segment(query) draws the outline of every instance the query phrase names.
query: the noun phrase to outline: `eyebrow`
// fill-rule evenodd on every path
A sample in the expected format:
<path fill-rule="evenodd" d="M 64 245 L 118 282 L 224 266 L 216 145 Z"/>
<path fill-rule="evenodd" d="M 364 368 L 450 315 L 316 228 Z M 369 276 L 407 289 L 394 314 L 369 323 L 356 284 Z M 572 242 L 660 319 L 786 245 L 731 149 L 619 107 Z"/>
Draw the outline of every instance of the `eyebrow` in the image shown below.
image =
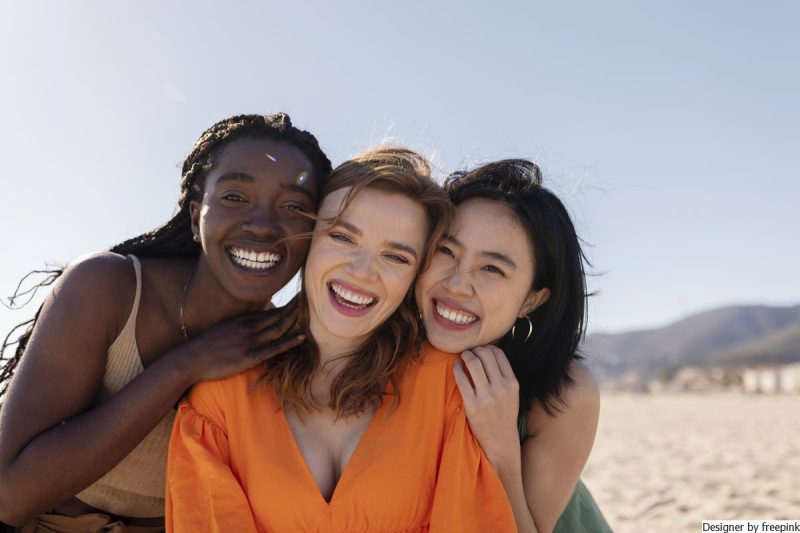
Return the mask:
<path fill-rule="evenodd" d="M 255 181 L 253 177 L 247 174 L 243 173 L 234 172 L 230 172 L 225 174 L 218 178 L 217 183 L 228 181 L 240 181 L 247 182 L 251 183 Z"/>
<path fill-rule="evenodd" d="M 411 255 L 416 261 L 418 258 L 418 253 L 412 246 L 398 241 L 386 241 L 385 244 L 391 248 L 405 252 Z M 337 224 L 342 226 L 349 231 L 359 236 L 363 235 L 362 231 L 357 227 L 351 223 L 342 219 L 340 219 Z"/>
<path fill-rule="evenodd" d="M 316 202 L 316 195 L 307 189 L 299 185 L 295 184 L 287 184 L 283 183 L 279 186 L 284 189 L 302 194 L 308 197 L 312 202 Z"/>
<path fill-rule="evenodd" d="M 238 172 L 231 172 L 225 174 L 218 178 L 217 183 L 229 181 L 240 181 L 250 183 L 255 182 L 255 179 L 249 174 Z M 300 185 L 281 183 L 280 186 L 281 188 L 292 192 L 296 192 L 307 196 L 312 202 L 316 202 L 316 198 L 315 194 Z"/>
<path fill-rule="evenodd" d="M 516 270 L 517 266 L 511 258 L 507 255 L 500 252 L 492 251 L 482 251 L 480 255 L 494 259 L 505 264 L 511 268 Z"/>
<path fill-rule="evenodd" d="M 508 255 L 501 252 L 493 251 L 481 251 L 479 255 L 499 261 L 516 270 L 517 266 L 515 262 Z M 451 235 L 447 235 L 444 240 L 452 243 L 461 248 L 464 247 L 463 243 L 455 237 Z"/>

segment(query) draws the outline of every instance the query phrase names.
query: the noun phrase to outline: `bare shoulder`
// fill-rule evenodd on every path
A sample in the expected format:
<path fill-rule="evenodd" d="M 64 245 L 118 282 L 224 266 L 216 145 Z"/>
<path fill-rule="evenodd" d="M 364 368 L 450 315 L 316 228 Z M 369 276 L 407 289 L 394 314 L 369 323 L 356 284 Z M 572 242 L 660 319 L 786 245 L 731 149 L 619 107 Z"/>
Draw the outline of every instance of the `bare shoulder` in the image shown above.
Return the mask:
<path fill-rule="evenodd" d="M 81 256 L 69 264 L 61 277 L 57 282 L 42 311 L 42 322 L 55 317 L 62 321 L 69 317 L 73 326 L 81 319 L 92 322 L 85 324 L 95 331 L 102 326 L 112 340 L 124 324 L 132 306 L 136 288 L 136 277 L 131 261 L 122 255 L 109 252 L 98 252 Z"/>
<path fill-rule="evenodd" d="M 574 383 L 565 390 L 565 401 L 569 409 L 576 410 L 588 410 L 593 411 L 599 409 L 600 401 L 600 390 L 596 379 L 590 369 L 582 361 L 577 361 L 572 364 L 571 373 Z"/>
<path fill-rule="evenodd" d="M 106 294 L 106 298 L 111 299 L 132 292 L 135 288 L 136 279 L 131 260 L 124 256 L 110 252 L 96 252 L 81 256 L 68 264 L 53 291 L 71 290 L 77 288 L 83 291 L 88 291 L 85 296 L 90 296 L 102 291 Z"/>
<path fill-rule="evenodd" d="M 105 285 L 109 288 L 113 288 L 136 282 L 131 260 L 124 256 L 111 252 L 94 252 L 79 257 L 70 263 L 64 271 L 64 283 L 73 283 L 82 281 L 91 285 Z"/>

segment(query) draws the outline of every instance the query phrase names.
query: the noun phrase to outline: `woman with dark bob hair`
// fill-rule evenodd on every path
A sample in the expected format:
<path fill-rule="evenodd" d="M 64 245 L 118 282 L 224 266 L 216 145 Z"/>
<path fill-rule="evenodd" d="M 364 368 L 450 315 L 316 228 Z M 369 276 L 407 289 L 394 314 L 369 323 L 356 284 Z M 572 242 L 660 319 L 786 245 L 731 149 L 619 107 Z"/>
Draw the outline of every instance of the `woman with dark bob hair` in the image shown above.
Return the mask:
<path fill-rule="evenodd" d="M 573 225 L 563 203 L 541 184 L 540 168 L 528 160 L 512 159 L 487 164 L 466 172 L 453 173 L 445 186 L 456 208 L 456 220 L 450 235 L 442 243 L 428 270 L 417 281 L 416 297 L 429 341 L 438 350 L 462 354 L 462 361 L 454 370 L 471 428 L 507 489 L 519 531 L 609 531 L 608 525 L 579 477 L 593 444 L 599 411 L 598 387 L 577 349 L 584 332 L 586 294 L 583 253 Z"/>
<path fill-rule="evenodd" d="M 310 221 L 331 166 L 314 136 L 293 126 L 287 114 L 241 115 L 222 120 L 203 132 L 183 164 L 178 213 L 163 226 L 102 252 L 78 259 L 54 275 L 55 285 L 0 374 L 3 395 L 0 425 L 0 519 L 26 532 L 163 531 L 166 449 L 177 402 L 194 383 L 230 376 L 297 345 L 303 338 L 284 335 L 296 320 L 296 310 L 266 310 L 273 295 L 295 275 L 307 256 L 308 240 L 293 238 L 312 229 Z"/>
<path fill-rule="evenodd" d="M 170 444 L 166 525 L 169 532 L 221 532 L 370 531 L 393 532 L 457 531 L 462 532 L 515 531 L 514 517 L 504 487 L 470 432 L 452 369 L 458 357 L 423 346 L 412 290 L 418 272 L 426 268 L 453 215 L 446 193 L 429 176 L 429 165 L 423 157 L 403 148 L 381 148 L 358 155 L 335 169 L 326 184 L 304 272 L 299 325 L 308 338 L 302 345 L 246 372 L 224 380 L 198 384 L 180 406 Z"/>

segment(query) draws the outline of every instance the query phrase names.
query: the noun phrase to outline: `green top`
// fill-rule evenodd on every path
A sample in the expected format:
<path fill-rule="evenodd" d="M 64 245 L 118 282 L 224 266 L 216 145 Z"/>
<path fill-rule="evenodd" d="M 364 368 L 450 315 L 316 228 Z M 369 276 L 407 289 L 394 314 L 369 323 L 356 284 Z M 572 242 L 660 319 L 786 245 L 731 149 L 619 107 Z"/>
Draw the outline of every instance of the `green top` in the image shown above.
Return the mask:
<path fill-rule="evenodd" d="M 612 533 L 612 530 L 608 524 L 594 499 L 585 484 L 579 479 L 572 495 L 553 530 L 554 533 Z M 527 427 L 525 417 L 521 415 L 518 419 L 518 428 L 521 441 L 527 439 Z"/>

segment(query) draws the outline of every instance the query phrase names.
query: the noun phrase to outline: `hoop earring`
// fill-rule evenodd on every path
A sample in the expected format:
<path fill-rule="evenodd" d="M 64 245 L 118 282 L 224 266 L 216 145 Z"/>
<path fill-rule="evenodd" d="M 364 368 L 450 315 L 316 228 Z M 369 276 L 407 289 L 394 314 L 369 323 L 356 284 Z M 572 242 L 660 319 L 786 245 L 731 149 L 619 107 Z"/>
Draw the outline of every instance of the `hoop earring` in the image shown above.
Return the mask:
<path fill-rule="evenodd" d="M 528 330 L 527 334 L 523 340 L 519 340 L 516 335 L 516 321 L 512 327 L 511 334 L 514 341 L 519 344 L 523 344 L 528 341 L 531 336 L 533 332 L 533 326 L 531 321 L 529 317 L 524 317 L 527 322 L 528 326 Z"/>

